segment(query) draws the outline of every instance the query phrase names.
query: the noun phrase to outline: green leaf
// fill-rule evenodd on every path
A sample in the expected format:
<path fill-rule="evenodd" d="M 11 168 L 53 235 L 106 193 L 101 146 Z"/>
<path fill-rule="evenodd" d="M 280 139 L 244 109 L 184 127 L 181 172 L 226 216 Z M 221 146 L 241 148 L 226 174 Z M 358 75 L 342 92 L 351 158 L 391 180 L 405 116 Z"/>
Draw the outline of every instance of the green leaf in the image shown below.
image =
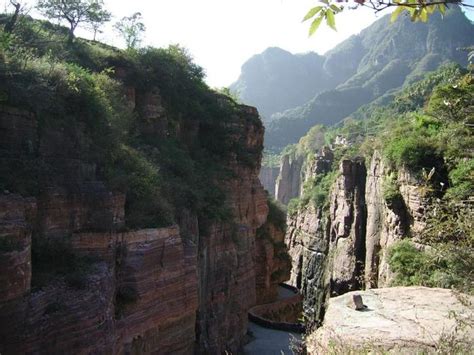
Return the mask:
<path fill-rule="evenodd" d="M 337 31 L 335 24 L 335 20 L 334 13 L 332 10 L 328 9 L 328 11 L 326 13 L 326 19 L 327 25 L 333 29 L 333 30 Z"/>
<path fill-rule="evenodd" d="M 331 4 L 330 7 L 334 12 L 336 14 L 342 11 L 342 7 L 340 7 L 334 4 Z"/>
<path fill-rule="evenodd" d="M 419 18 L 419 10 L 417 9 L 412 9 L 415 11 L 410 11 L 411 15 L 411 21 L 416 22 Z"/>
<path fill-rule="evenodd" d="M 317 6 L 309 10 L 305 17 L 303 18 L 302 22 L 306 21 L 311 18 L 314 17 L 317 13 L 321 11 L 323 7 L 321 6 Z"/>
<path fill-rule="evenodd" d="M 428 13 L 425 7 L 423 7 L 420 11 L 420 12 L 419 16 L 422 22 L 427 22 L 428 20 Z"/>
<path fill-rule="evenodd" d="M 446 11 L 446 7 L 445 4 L 438 4 L 438 8 L 440 13 L 444 16 Z"/>
<path fill-rule="evenodd" d="M 316 18 L 312 23 L 309 30 L 309 36 L 312 36 L 316 31 L 319 27 L 322 21 L 324 15 L 321 14 L 321 15 Z"/>
<path fill-rule="evenodd" d="M 426 5 L 426 7 L 425 7 L 428 13 L 429 14 L 433 14 L 436 9 L 436 5 Z"/>
<path fill-rule="evenodd" d="M 403 12 L 404 8 L 403 6 L 398 6 L 395 10 L 391 15 L 391 21 L 392 23 L 395 22 L 399 15 Z"/>

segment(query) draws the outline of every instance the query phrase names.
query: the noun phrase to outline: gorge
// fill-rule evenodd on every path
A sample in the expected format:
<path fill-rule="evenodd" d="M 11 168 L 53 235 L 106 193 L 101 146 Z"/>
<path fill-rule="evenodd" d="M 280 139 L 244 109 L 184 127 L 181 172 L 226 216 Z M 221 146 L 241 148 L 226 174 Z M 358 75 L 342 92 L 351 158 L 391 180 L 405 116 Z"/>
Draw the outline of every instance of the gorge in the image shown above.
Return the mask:
<path fill-rule="evenodd" d="M 13 35 L 5 34 L 6 14 L 0 19 L 0 82 L 0 354 L 58 353 L 141 354 L 231 354 L 264 352 L 257 324 L 286 331 L 272 334 L 269 341 L 280 337 L 285 350 L 313 354 L 355 351 L 468 351 L 474 340 L 473 218 L 474 172 L 473 156 L 474 94 L 473 67 L 456 47 L 471 45 L 474 27 L 456 7 L 445 16 L 452 31 L 442 32 L 438 16 L 426 28 L 403 19 L 389 32 L 383 19 L 325 55 L 308 54 L 295 57 L 275 47 L 249 61 L 234 88 L 244 88 L 251 103 L 262 107 L 263 120 L 257 108 L 237 101 L 225 90 L 212 90 L 204 81 L 204 71 L 180 45 L 122 49 L 80 38 L 67 39 L 67 28 L 25 16 Z M 291 344 L 288 332 L 305 330 L 302 340 Z M 354 309 L 352 296 L 361 296 L 367 306 Z M 305 79 L 312 81 L 285 95 Z M 289 125 L 295 130 L 279 136 Z M 445 334 L 444 323 L 455 330 Z"/>
<path fill-rule="evenodd" d="M 1 353 L 95 353 L 218 353 L 241 350 L 247 331 L 247 312 L 254 304 L 275 301 L 279 282 L 287 279 L 290 265 L 283 242 L 282 222 L 266 216 L 272 212 L 258 177 L 263 146 L 263 126 L 255 108 L 237 104 L 227 97 L 213 92 L 203 83 L 201 69 L 192 63 L 184 50 L 178 47 L 145 50 L 137 57 L 102 44 L 78 39 L 67 51 L 68 60 L 40 57 L 28 60 L 25 67 L 8 48 L 1 55 L 0 154 L 1 164 L 0 195 L 0 349 Z M 34 32 L 15 39 L 18 47 L 38 46 L 45 42 L 44 53 L 51 53 L 51 46 L 68 46 L 60 36 L 61 28 L 32 20 L 28 24 Z M 56 41 L 42 41 L 46 37 L 58 36 Z"/>

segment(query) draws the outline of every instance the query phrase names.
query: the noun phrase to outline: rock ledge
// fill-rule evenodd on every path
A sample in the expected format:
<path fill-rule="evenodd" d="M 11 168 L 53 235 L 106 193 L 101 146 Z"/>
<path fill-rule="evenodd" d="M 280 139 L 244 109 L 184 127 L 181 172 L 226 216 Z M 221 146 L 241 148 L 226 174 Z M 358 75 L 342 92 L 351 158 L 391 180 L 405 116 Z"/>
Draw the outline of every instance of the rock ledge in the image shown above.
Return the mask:
<path fill-rule="evenodd" d="M 325 353 L 330 350 L 370 350 L 393 351 L 399 353 L 416 353 L 420 351 L 433 351 L 440 348 L 463 347 L 467 349 L 474 344 L 474 329 L 468 326 L 464 327 L 460 324 L 472 324 L 474 320 L 474 297 L 465 295 L 456 295 L 451 290 L 435 288 L 417 287 L 396 287 L 352 292 L 330 299 L 323 326 L 307 338 L 308 353 L 313 354 Z M 353 301 L 353 294 L 360 294 L 368 308 L 364 311 L 356 311 Z"/>

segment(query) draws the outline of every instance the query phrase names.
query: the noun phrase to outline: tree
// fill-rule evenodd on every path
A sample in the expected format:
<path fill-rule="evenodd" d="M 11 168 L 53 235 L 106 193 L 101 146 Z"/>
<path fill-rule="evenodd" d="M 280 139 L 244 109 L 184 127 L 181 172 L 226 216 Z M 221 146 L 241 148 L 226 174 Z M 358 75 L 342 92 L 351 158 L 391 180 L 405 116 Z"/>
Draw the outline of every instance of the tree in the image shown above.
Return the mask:
<path fill-rule="evenodd" d="M 103 25 L 105 22 L 109 22 L 111 19 L 111 13 L 106 10 L 102 8 L 98 8 L 97 10 L 92 12 L 91 15 L 90 22 L 90 26 L 93 32 L 93 40 L 96 41 L 97 32 L 98 33 L 103 33 L 100 29 Z"/>
<path fill-rule="evenodd" d="M 132 15 L 128 17 L 124 17 L 113 27 L 118 31 L 125 41 L 127 49 L 137 49 L 140 45 L 142 41 L 142 37 L 144 32 L 145 32 L 146 28 L 142 21 L 142 16 L 140 12 L 137 12 Z"/>
<path fill-rule="evenodd" d="M 37 7 L 42 14 L 51 19 L 56 19 L 60 21 L 67 22 L 69 25 L 68 41 L 72 42 L 74 38 L 74 32 L 80 24 L 87 24 L 93 26 L 96 34 L 100 25 L 110 20 L 111 14 L 103 8 L 103 0 L 39 0 Z"/>
<path fill-rule="evenodd" d="M 447 6 L 454 5 L 473 8 L 474 6 L 466 3 L 466 0 L 355 0 L 350 2 L 347 0 L 319 0 L 320 5 L 316 6 L 309 10 L 302 22 L 313 19 L 309 29 L 309 36 L 313 35 L 317 31 L 324 18 L 329 27 L 336 31 L 335 16 L 347 8 L 352 10 L 361 7 L 367 7 L 373 10 L 377 13 L 390 8 L 395 8 L 392 14 L 391 20 L 395 21 L 401 13 L 405 12 L 409 15 L 412 21 L 418 21 L 427 22 L 430 15 L 437 11 L 444 15 Z"/>
<path fill-rule="evenodd" d="M 14 13 L 5 25 L 4 28 L 5 33 L 12 33 L 15 26 L 17 22 L 22 6 L 19 2 L 11 0 L 10 1 L 10 3 L 15 9 Z"/>

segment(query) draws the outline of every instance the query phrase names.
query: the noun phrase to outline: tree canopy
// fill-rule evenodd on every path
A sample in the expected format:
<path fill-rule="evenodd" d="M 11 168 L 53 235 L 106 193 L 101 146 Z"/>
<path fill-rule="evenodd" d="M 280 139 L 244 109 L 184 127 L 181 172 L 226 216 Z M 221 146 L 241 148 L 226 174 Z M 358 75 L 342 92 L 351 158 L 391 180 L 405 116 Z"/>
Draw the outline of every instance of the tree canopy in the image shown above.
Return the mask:
<path fill-rule="evenodd" d="M 136 49 L 140 46 L 142 39 L 144 31 L 145 33 L 146 28 L 142 20 L 142 16 L 140 12 L 137 12 L 132 15 L 127 17 L 123 17 L 120 21 L 115 24 L 115 28 L 121 35 L 125 41 L 127 49 Z"/>
<path fill-rule="evenodd" d="M 91 26 L 96 34 L 100 26 L 111 19 L 111 13 L 104 9 L 103 0 L 39 0 L 37 6 L 38 10 L 45 16 L 51 19 L 55 19 L 63 22 L 67 22 L 69 26 L 69 41 L 71 42 L 74 37 L 74 32 L 80 24 L 85 24 Z"/>

